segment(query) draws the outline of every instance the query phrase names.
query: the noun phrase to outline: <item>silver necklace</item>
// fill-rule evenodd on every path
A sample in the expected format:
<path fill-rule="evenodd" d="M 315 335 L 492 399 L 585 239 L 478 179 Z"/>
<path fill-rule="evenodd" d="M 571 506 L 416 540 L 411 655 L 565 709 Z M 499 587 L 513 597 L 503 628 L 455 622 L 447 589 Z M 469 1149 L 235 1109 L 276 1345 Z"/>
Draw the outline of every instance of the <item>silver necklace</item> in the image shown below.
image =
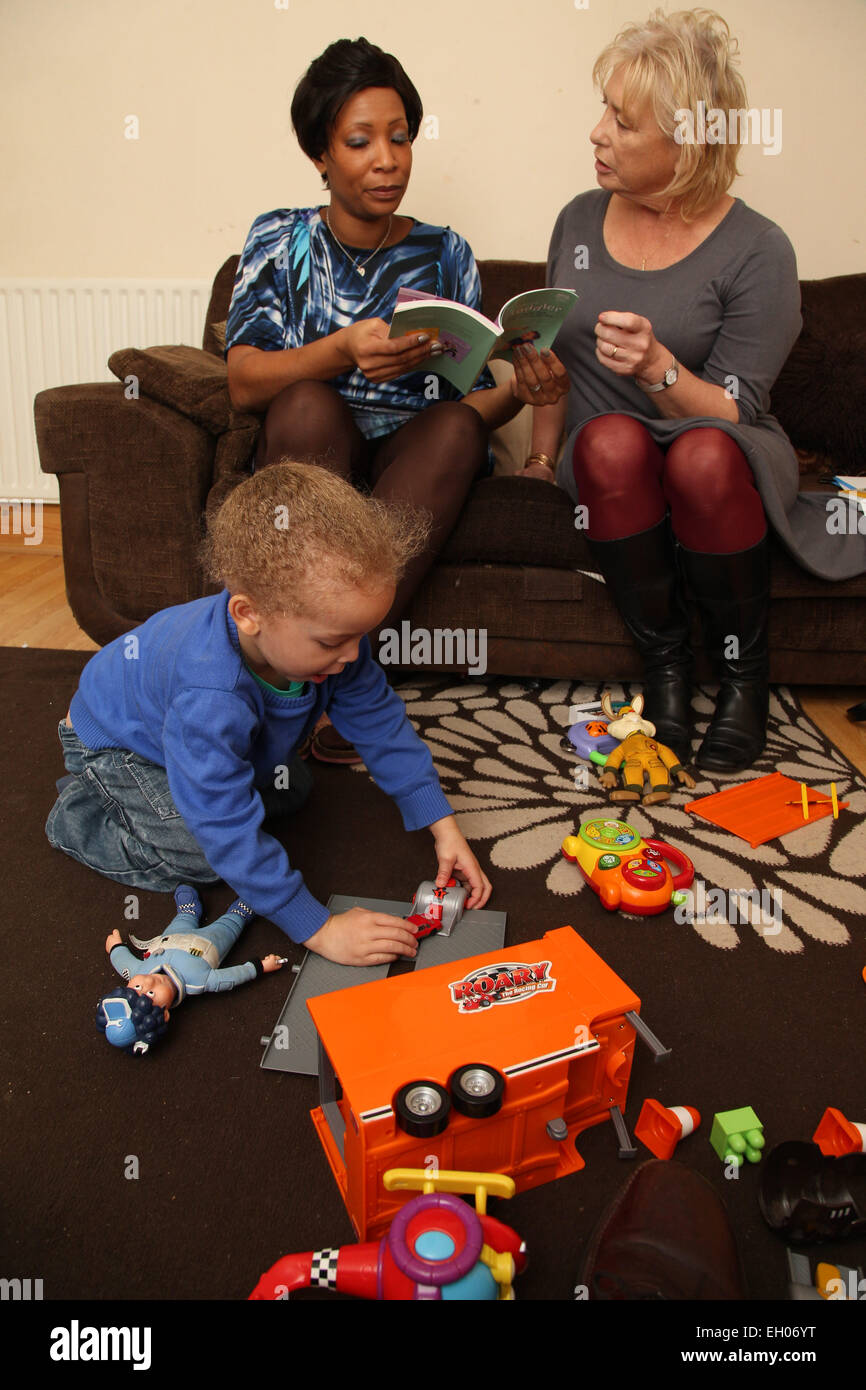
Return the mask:
<path fill-rule="evenodd" d="M 641 271 L 645 272 L 647 268 L 647 260 L 656 257 L 663 259 L 667 249 L 667 245 L 674 227 L 674 223 L 671 220 L 667 225 L 664 235 L 660 240 L 660 244 L 645 254 L 641 251 Z"/>
<path fill-rule="evenodd" d="M 390 234 L 393 219 L 393 215 L 389 216 L 388 226 L 382 239 L 365 260 L 359 264 L 357 259 L 353 257 L 336 235 L 331 228 L 327 208 L 324 214 L 325 224 L 331 236 L 347 258 L 351 261 L 352 266 L 361 277 L 365 278 L 365 267 L 369 262 L 384 246 Z"/>

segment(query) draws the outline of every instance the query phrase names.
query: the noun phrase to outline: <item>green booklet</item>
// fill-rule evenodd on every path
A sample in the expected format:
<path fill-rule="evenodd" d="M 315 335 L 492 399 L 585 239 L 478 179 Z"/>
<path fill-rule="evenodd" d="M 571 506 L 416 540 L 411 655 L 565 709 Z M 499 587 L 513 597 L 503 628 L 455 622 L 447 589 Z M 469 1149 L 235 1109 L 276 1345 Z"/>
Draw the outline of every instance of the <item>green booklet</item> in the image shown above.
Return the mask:
<path fill-rule="evenodd" d="M 464 394 L 470 391 L 488 360 L 496 358 L 512 361 L 512 348 L 527 342 L 539 351 L 550 347 L 562 324 L 578 298 L 577 292 L 566 289 L 541 288 L 522 293 L 507 301 L 496 324 L 477 311 L 459 303 L 410 289 L 400 288 L 388 336 L 394 338 L 410 333 L 427 333 L 441 345 L 441 351 L 423 364 L 422 370 L 431 371 L 449 381 Z"/>

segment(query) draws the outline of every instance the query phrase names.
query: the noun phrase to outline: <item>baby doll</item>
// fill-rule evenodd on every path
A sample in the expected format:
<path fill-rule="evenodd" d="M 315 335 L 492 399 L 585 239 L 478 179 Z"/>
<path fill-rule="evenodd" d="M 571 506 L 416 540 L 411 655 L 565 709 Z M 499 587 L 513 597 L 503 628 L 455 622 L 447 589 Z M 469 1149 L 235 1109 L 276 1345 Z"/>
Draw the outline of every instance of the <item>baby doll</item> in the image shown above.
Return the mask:
<path fill-rule="evenodd" d="M 111 933 L 105 943 L 112 965 L 127 983 L 99 1000 L 96 1023 L 111 1044 L 137 1054 L 144 1054 L 165 1032 L 172 1008 L 189 995 L 230 990 L 237 985 L 281 968 L 287 961 L 273 954 L 224 969 L 218 967 L 254 914 L 239 898 L 230 906 L 226 913 L 208 926 L 201 926 L 202 904 L 194 888 L 181 884 L 174 893 L 178 911 L 165 934 L 145 942 L 129 938 L 150 962 L 150 974 L 139 973 L 140 960 L 123 944 L 119 930 Z"/>

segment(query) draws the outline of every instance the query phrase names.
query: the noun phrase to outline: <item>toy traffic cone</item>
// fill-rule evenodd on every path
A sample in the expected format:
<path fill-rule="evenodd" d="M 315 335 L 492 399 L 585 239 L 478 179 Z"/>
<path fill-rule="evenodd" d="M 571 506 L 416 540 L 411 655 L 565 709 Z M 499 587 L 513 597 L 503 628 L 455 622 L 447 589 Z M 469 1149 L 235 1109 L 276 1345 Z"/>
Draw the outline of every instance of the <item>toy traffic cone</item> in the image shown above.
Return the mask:
<path fill-rule="evenodd" d="M 699 1112 L 694 1107 L 666 1107 L 656 1100 L 647 1098 L 644 1103 L 634 1131 L 636 1137 L 658 1158 L 664 1160 L 670 1159 L 678 1142 L 689 1135 L 700 1125 L 701 1119 Z"/>
<path fill-rule="evenodd" d="M 813 1141 L 825 1156 L 840 1157 L 847 1154 L 858 1153 L 866 1153 L 866 1124 L 851 1122 L 838 1110 L 829 1106 L 825 1111 L 813 1136 Z"/>

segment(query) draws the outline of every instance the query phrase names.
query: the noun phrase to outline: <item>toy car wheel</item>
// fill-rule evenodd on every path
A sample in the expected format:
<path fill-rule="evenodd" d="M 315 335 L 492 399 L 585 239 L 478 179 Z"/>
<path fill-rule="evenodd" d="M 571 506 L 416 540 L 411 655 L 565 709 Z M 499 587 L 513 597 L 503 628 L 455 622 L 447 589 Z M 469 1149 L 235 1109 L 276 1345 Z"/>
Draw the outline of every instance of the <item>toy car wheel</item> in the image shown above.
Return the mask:
<path fill-rule="evenodd" d="M 504 1077 L 496 1070 L 486 1065 L 473 1063 L 462 1066 L 452 1074 L 449 1083 L 452 1104 L 458 1113 L 478 1119 L 491 1116 L 498 1112 L 502 1104 L 505 1085 Z"/>
<path fill-rule="evenodd" d="M 437 1083 L 418 1079 L 401 1087 L 394 1098 L 393 1105 L 399 1127 L 411 1136 L 421 1138 L 431 1138 L 442 1132 L 447 1126 L 451 1103 L 447 1091 Z"/>

